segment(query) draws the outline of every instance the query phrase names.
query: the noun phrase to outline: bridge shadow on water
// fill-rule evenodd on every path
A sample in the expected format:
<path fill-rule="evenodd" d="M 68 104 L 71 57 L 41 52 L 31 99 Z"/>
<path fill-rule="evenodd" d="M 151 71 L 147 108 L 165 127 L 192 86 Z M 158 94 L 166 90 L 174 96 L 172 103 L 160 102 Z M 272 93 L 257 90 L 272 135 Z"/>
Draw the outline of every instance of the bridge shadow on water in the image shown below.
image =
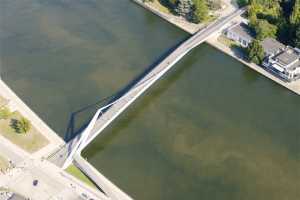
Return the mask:
<path fill-rule="evenodd" d="M 96 110 L 115 101 L 125 94 L 128 91 L 132 88 L 144 77 L 152 70 L 169 55 L 179 46 L 191 36 L 187 36 L 175 44 L 175 45 L 168 49 L 164 52 L 149 66 L 141 73 L 139 74 L 135 77 L 129 83 L 114 94 L 110 96 L 104 98 L 98 101 L 91 104 L 85 106 L 71 113 L 70 116 L 67 126 L 65 135 L 64 139 L 67 143 L 73 139 L 85 129 L 89 123 L 92 117 L 92 116 L 89 117 L 79 124 L 77 122 L 80 115 L 86 112 L 91 112 L 92 109 L 92 113 L 96 113 Z"/>
<path fill-rule="evenodd" d="M 92 158 L 101 151 L 112 144 L 113 140 L 121 134 L 123 129 L 124 130 L 129 127 L 131 123 L 144 113 L 145 113 L 153 101 L 157 101 L 157 99 L 162 98 L 162 95 L 174 84 L 181 79 L 184 74 L 191 68 L 192 68 L 197 61 L 196 57 L 191 59 L 185 60 L 184 67 L 174 68 L 170 74 L 163 79 L 151 92 L 151 95 L 147 95 L 143 96 L 143 100 L 136 103 L 134 109 L 127 113 L 126 118 L 122 118 L 122 123 L 118 123 L 114 125 L 114 126 L 110 128 L 109 134 L 103 135 L 101 136 L 101 140 L 91 144 L 85 154 Z"/>

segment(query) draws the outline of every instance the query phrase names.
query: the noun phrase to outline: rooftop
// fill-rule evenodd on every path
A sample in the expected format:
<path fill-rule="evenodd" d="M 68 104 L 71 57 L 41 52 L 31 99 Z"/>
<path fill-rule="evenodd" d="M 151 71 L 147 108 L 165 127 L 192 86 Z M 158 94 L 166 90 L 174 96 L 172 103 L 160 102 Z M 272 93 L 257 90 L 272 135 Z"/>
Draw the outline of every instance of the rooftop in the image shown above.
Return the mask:
<path fill-rule="evenodd" d="M 291 71 L 294 71 L 295 69 L 300 67 L 300 61 L 297 61 L 297 62 L 288 67 L 287 69 Z"/>
<path fill-rule="evenodd" d="M 288 48 L 284 51 L 280 53 L 276 56 L 273 58 L 276 60 L 282 65 L 284 66 L 289 65 L 293 63 L 299 59 L 299 55 L 297 53 L 293 48 L 289 47 L 286 47 Z"/>
<path fill-rule="evenodd" d="M 272 38 L 268 38 L 264 39 L 261 43 L 261 44 L 265 52 L 269 54 L 275 54 L 279 52 L 281 50 L 285 49 L 285 45 L 277 41 L 276 39 Z"/>
<path fill-rule="evenodd" d="M 248 25 L 244 23 L 241 23 L 236 25 L 231 28 L 230 27 L 230 31 L 235 33 L 244 38 L 248 40 L 252 40 L 253 39 L 255 35 L 253 31 L 252 32 Z"/>

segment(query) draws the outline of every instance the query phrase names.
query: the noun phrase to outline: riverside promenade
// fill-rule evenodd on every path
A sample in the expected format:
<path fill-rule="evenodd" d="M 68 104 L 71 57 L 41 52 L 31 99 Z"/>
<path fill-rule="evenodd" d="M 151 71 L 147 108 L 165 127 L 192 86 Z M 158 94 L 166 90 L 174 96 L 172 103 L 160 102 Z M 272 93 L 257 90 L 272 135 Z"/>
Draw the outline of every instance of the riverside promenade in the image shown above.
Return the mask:
<path fill-rule="evenodd" d="M 104 176 L 87 161 L 77 154 L 74 158 L 74 164 L 81 170 L 100 188 L 104 191 L 107 196 L 108 199 L 113 200 L 133 200 L 132 198 L 116 186 L 109 180 Z"/>
<path fill-rule="evenodd" d="M 47 145 L 38 151 L 32 154 L 31 156 L 37 158 L 42 157 L 46 157 L 55 149 L 59 146 L 64 145 L 65 143 L 43 120 L 39 118 L 37 114 L 32 111 L 8 86 L 1 78 L 0 80 L 0 95 L 8 100 L 10 108 L 14 111 L 16 110 L 20 112 L 23 116 L 29 120 L 32 124 L 49 142 Z"/>
<path fill-rule="evenodd" d="M 232 49 L 218 41 L 217 38 L 222 34 L 222 30 L 219 31 L 219 32 L 214 35 L 215 36 L 210 38 L 205 42 L 207 43 L 215 48 L 232 57 L 238 61 L 249 67 L 257 72 L 270 79 L 276 83 L 284 87 L 294 93 L 298 95 L 300 95 L 300 80 L 299 80 L 292 82 L 286 82 L 271 74 L 270 73 L 254 63 L 249 62 L 237 55 L 235 50 Z M 180 21 L 176 20 L 176 17 L 171 14 L 167 14 L 160 11 L 156 8 L 150 3 L 144 3 L 143 1 L 139 0 L 131 0 L 133 1 L 144 8 L 148 10 L 167 21 L 172 24 L 187 32 L 188 33 L 193 34 L 197 31 L 195 27 L 196 26 L 192 26 L 188 24 L 190 23 L 183 23 Z M 225 0 L 226 3 L 229 8 L 226 10 L 232 10 L 237 6 L 232 4 L 234 2 Z M 238 19 L 237 19 L 235 23 L 241 22 L 243 20 L 240 18 Z M 228 28 L 225 25 L 224 29 Z M 201 29 L 201 26 L 197 27 Z"/>
<path fill-rule="evenodd" d="M 219 38 L 220 34 L 218 34 L 213 37 L 209 38 L 206 42 L 215 48 L 234 58 L 245 65 L 266 77 L 272 80 L 276 83 L 288 89 L 298 95 L 300 95 L 300 80 L 295 81 L 291 82 L 286 82 L 278 78 L 264 69 L 258 65 L 254 63 L 251 63 L 245 60 L 240 56 L 238 56 L 236 52 L 234 50 L 218 41 L 218 36 Z"/>
<path fill-rule="evenodd" d="M 0 135 L 0 154 L 12 163 L 5 172 L 0 173 L 0 187 L 5 188 L 29 198 L 38 199 L 42 197 L 46 199 L 67 199 L 65 200 L 81 199 L 82 194 L 86 195 L 94 199 L 105 200 L 111 200 L 100 191 L 91 187 L 54 165 L 43 158 L 46 157 L 58 147 L 63 145 L 66 143 L 50 128 L 8 87 L 4 81 L 0 79 L 0 96 L 4 97 L 8 101 L 8 105 L 11 111 L 18 111 L 25 117 L 30 120 L 32 124 L 49 142 L 47 145 L 36 152 L 32 153 L 27 152 Z M 42 187 L 36 187 L 30 184 L 34 179 L 38 179 L 41 183 Z"/>

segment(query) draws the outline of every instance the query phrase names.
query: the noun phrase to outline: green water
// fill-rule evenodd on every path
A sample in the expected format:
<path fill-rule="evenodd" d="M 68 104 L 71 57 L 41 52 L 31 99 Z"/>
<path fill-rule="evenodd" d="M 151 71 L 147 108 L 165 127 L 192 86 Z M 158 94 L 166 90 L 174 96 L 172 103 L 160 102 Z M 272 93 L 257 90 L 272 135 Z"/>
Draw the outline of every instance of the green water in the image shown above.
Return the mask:
<path fill-rule="evenodd" d="M 30 107 L 55 130 L 62 136 L 65 134 L 70 115 L 74 112 L 86 106 L 115 93 L 122 88 L 135 77 L 142 72 L 156 60 L 166 51 L 188 35 L 151 14 L 128 0 L 113 1 L 109 0 L 0 0 L 0 54 L 3 78 Z M 80 122 L 95 111 L 95 107 L 89 110 L 76 115 L 76 120 Z"/>
<path fill-rule="evenodd" d="M 204 43 L 178 63 L 164 79 L 156 83 L 144 96 L 140 98 L 91 144 L 84 152 L 85 157 L 106 176 L 135 199 L 145 200 L 300 200 L 300 102 L 299 97 Z M 49 125 L 63 136 L 67 127 L 70 113 L 113 93 L 118 90 L 155 61 L 164 52 L 187 36 L 187 35 L 126 0 L 48 0 L 1 0 L 1 7 L 0 52 L 4 78 L 9 84 Z M 85 120 L 93 112 L 89 110 L 75 117 L 79 122 Z"/>

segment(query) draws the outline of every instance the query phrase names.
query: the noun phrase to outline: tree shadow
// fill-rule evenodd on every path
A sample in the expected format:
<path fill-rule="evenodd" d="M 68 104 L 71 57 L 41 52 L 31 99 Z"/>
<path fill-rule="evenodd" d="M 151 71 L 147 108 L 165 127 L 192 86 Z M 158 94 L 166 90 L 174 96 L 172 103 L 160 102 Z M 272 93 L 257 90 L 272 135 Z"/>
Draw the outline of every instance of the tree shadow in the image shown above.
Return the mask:
<path fill-rule="evenodd" d="M 17 134 L 21 134 L 21 130 L 19 126 L 18 125 L 19 121 L 16 119 L 11 119 L 10 122 L 10 126 Z"/>
<path fill-rule="evenodd" d="M 169 11 L 170 12 L 175 15 L 179 15 L 175 12 L 175 9 L 176 5 L 174 5 L 171 3 L 169 2 L 171 1 L 165 0 L 158 0 L 160 4 L 168 9 Z"/>
<path fill-rule="evenodd" d="M 249 60 L 247 56 L 247 50 L 236 44 L 234 44 L 230 46 L 230 48 L 232 51 L 234 55 L 234 56 L 247 62 L 249 62 Z"/>

